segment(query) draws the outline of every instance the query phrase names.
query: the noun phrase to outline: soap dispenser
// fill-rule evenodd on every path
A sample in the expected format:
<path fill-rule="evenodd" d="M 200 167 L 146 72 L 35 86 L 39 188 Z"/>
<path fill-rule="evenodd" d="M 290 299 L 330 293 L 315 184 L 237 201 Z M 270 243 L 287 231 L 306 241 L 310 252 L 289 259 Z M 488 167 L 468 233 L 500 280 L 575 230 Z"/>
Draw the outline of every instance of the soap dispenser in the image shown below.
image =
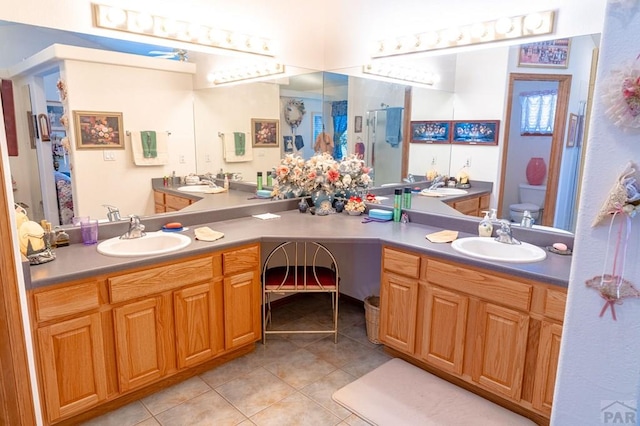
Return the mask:
<path fill-rule="evenodd" d="M 493 229 L 493 227 L 491 219 L 489 216 L 489 212 L 487 211 L 482 211 L 485 215 L 483 219 L 480 222 L 478 226 L 478 235 L 481 237 L 491 237 Z"/>

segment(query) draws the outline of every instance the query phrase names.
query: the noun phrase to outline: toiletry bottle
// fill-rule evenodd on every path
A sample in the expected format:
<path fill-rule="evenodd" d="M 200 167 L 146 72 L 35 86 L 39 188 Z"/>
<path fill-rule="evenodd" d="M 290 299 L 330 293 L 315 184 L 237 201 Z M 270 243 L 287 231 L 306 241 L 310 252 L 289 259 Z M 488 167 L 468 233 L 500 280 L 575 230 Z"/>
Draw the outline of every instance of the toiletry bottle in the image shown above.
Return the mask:
<path fill-rule="evenodd" d="M 225 173 L 224 180 L 224 184 L 223 182 L 224 189 L 229 189 L 229 180 L 227 175 Z"/>
<path fill-rule="evenodd" d="M 273 172 L 269 171 L 267 173 L 267 185 L 268 187 L 272 187 L 273 185 L 273 180 L 272 173 Z"/>
<path fill-rule="evenodd" d="M 404 188 L 403 199 L 403 208 L 408 209 L 412 208 L 411 207 L 412 198 L 411 189 L 410 187 L 406 187 Z"/>
<path fill-rule="evenodd" d="M 262 190 L 263 188 L 263 179 L 262 172 L 257 172 L 257 190 Z"/>
<path fill-rule="evenodd" d="M 395 222 L 399 222 L 401 217 L 402 197 L 402 189 L 395 189 L 394 194 L 393 220 Z"/>
<path fill-rule="evenodd" d="M 482 211 L 485 215 L 483 219 L 480 222 L 478 226 L 478 235 L 481 237 L 491 237 L 493 229 L 493 227 L 491 219 L 489 216 L 489 212 L 487 211 Z"/>

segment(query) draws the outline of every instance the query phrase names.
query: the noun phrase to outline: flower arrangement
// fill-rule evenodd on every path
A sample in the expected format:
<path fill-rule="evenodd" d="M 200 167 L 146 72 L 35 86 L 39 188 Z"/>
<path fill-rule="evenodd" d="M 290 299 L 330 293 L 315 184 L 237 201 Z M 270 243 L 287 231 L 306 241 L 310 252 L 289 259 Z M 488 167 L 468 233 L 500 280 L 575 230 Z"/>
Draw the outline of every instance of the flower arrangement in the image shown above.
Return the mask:
<path fill-rule="evenodd" d="M 305 193 L 310 194 L 319 191 L 323 191 L 331 194 L 335 193 L 336 184 L 341 177 L 337 162 L 333 158 L 330 154 L 325 152 L 317 154 L 313 156 L 305 162 L 304 169 L 304 176 L 303 189 Z"/>
<path fill-rule="evenodd" d="M 292 154 L 287 154 L 281 161 L 279 165 L 273 170 L 272 174 L 274 177 L 274 185 L 272 195 L 276 198 L 284 198 L 290 195 L 294 197 L 302 196 L 305 177 L 304 169 L 305 165 L 305 161 L 302 157 Z"/>
<path fill-rule="evenodd" d="M 372 169 L 366 166 L 364 160 L 360 159 L 355 154 L 347 157 L 338 163 L 338 170 L 340 173 L 340 177 L 335 183 L 336 192 L 340 192 L 346 195 L 353 193 L 360 193 L 365 190 L 371 185 L 372 180 L 369 174 Z"/>
<path fill-rule="evenodd" d="M 345 206 L 345 210 L 349 212 L 359 212 L 361 213 L 365 211 L 366 206 L 361 197 L 357 196 L 351 196 Z"/>

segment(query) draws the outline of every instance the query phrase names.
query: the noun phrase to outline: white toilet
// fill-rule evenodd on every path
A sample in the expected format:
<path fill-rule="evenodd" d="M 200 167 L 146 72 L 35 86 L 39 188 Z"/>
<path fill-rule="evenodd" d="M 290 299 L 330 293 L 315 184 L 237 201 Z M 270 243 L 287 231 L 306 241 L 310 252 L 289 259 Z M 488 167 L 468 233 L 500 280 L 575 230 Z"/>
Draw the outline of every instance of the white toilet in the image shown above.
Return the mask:
<path fill-rule="evenodd" d="M 510 217 L 512 222 L 521 223 L 525 211 L 528 210 L 536 223 L 538 223 L 543 210 L 546 191 L 546 185 L 532 185 L 521 183 L 519 186 L 519 203 L 510 205 Z"/>

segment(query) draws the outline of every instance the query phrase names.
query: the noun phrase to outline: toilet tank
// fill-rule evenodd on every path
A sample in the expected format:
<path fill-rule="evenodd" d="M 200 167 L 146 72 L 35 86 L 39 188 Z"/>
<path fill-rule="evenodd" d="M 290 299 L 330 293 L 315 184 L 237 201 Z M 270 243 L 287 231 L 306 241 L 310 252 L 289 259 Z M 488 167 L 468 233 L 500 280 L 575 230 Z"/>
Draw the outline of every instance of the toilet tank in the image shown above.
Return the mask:
<path fill-rule="evenodd" d="M 544 208 L 544 203 L 546 191 L 546 185 L 532 185 L 521 183 L 519 186 L 520 203 L 529 203 L 534 204 L 540 206 L 540 208 Z"/>

